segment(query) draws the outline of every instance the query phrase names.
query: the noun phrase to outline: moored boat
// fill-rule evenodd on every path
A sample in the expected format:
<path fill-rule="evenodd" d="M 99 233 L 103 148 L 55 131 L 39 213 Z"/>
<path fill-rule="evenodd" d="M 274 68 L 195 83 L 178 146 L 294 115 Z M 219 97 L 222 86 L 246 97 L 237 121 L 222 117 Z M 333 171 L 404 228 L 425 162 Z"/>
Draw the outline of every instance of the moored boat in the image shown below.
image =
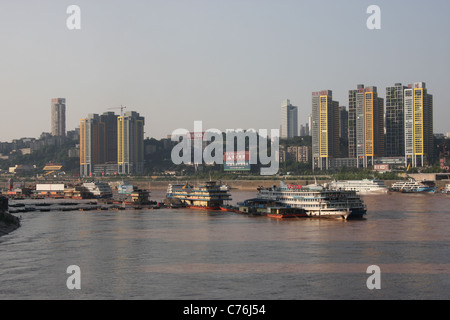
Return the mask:
<path fill-rule="evenodd" d="M 378 180 L 372 179 L 373 180 L 365 179 L 360 180 L 334 181 L 330 182 L 330 189 L 334 190 L 355 191 L 361 194 L 370 194 L 387 193 L 388 189 L 382 180 Z"/>
<path fill-rule="evenodd" d="M 340 218 L 347 219 L 363 217 L 366 213 L 367 209 L 360 196 L 357 195 L 355 191 L 335 190 L 331 190 L 323 186 L 318 184 L 302 186 L 301 185 L 287 184 L 281 181 L 279 187 L 274 186 L 269 188 L 258 188 L 259 192 L 257 198 L 262 199 L 276 201 L 287 207 L 304 209 L 307 215 L 311 217 L 330 218 Z"/>
<path fill-rule="evenodd" d="M 221 210 L 221 208 L 226 202 L 231 200 L 229 192 L 226 190 L 222 190 L 218 184 L 214 181 L 207 181 L 203 185 L 193 186 L 187 183 L 185 184 L 170 184 L 167 191 L 166 198 L 168 203 L 180 203 L 187 208 L 207 210 Z"/>
<path fill-rule="evenodd" d="M 100 181 L 94 181 L 96 182 L 91 182 L 83 183 L 82 187 L 86 190 L 86 192 L 92 196 L 94 198 L 111 198 L 113 194 L 112 195 L 112 190 L 108 183 Z"/>
<path fill-rule="evenodd" d="M 243 202 L 238 203 L 238 208 L 236 212 L 239 213 L 250 215 L 266 215 L 269 207 L 278 207 L 283 205 L 277 201 L 273 201 L 269 199 L 264 199 L 254 198 L 252 199 L 248 199 Z"/>
<path fill-rule="evenodd" d="M 450 194 L 450 183 L 448 184 L 446 184 L 443 190 L 443 193 L 448 194 Z"/>
<path fill-rule="evenodd" d="M 436 190 L 436 186 L 434 182 L 432 181 L 425 181 L 427 180 L 419 181 L 414 180 L 416 179 L 411 178 L 406 181 L 398 181 L 393 184 L 390 189 L 390 190 L 395 192 L 410 193 L 434 193 Z"/>

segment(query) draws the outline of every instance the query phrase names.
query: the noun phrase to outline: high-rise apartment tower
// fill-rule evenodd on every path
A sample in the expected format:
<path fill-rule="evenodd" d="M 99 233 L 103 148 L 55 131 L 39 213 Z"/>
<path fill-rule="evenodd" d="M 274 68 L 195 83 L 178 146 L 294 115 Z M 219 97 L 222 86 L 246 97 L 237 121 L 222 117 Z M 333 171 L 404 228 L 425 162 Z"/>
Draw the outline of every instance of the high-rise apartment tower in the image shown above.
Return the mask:
<path fill-rule="evenodd" d="M 368 167 L 374 165 L 374 158 L 379 157 L 383 157 L 385 144 L 384 137 L 384 99 L 378 97 L 377 88 L 378 87 L 372 86 L 365 88 L 356 94 L 356 155 L 358 159 L 358 166 Z"/>
<path fill-rule="evenodd" d="M 281 139 L 287 139 L 295 137 L 299 135 L 298 126 L 298 108 L 290 104 L 290 100 L 286 100 L 282 102 L 281 111 Z"/>
<path fill-rule="evenodd" d="M 51 100 L 51 132 L 53 136 L 66 136 L 66 102 L 64 98 L 55 98 Z"/>
<path fill-rule="evenodd" d="M 139 174 L 143 173 L 144 167 L 144 123 L 145 125 L 144 117 L 142 117 L 136 112 L 132 111 L 130 112 L 126 112 L 125 115 L 118 117 L 117 129 L 118 133 L 118 147 L 117 152 L 118 170 L 119 174 Z"/>
<path fill-rule="evenodd" d="M 426 83 L 422 82 L 418 82 L 408 86 L 404 93 L 405 127 L 405 158 L 406 164 L 415 167 L 421 167 L 432 160 L 433 140 L 433 96 L 427 93 Z"/>
<path fill-rule="evenodd" d="M 404 91 L 408 88 L 400 83 L 397 83 L 393 86 L 386 88 L 385 111 L 386 146 L 385 151 L 385 155 L 388 157 L 403 157 L 405 154 L 405 135 L 404 130 L 405 126 L 404 117 Z"/>
<path fill-rule="evenodd" d="M 311 129 L 312 137 L 312 160 L 313 169 L 329 169 L 330 165 L 330 159 L 339 156 L 339 104 L 337 101 L 333 101 L 331 90 L 325 90 L 312 93 L 312 125 Z"/>

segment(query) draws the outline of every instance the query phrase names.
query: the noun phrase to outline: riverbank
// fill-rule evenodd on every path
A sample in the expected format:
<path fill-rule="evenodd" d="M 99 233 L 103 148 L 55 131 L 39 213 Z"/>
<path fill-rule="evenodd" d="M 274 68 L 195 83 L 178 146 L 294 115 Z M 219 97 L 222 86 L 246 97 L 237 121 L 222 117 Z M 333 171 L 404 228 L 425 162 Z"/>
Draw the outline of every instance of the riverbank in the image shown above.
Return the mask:
<path fill-rule="evenodd" d="M 225 179 L 219 180 L 224 184 L 226 184 L 233 189 L 243 191 L 255 191 L 259 187 L 270 187 L 274 185 L 279 186 L 281 180 L 287 183 L 293 183 L 302 185 L 315 184 L 313 183 L 323 184 L 330 183 L 333 178 L 326 176 L 311 177 L 309 180 L 304 177 L 299 178 L 295 177 L 287 176 L 275 179 L 264 178 L 266 179 L 243 179 L 245 178 L 229 180 Z M 204 180 L 198 179 L 193 179 L 190 177 L 163 180 L 150 178 L 143 178 L 129 177 L 125 179 L 126 183 L 144 190 L 167 190 L 169 184 L 174 183 L 189 183 L 195 185 L 205 182 Z M 37 183 L 42 183 L 42 181 L 31 179 L 22 179 L 17 181 L 25 187 L 33 189 Z M 450 180 L 435 180 L 431 177 L 417 176 L 416 180 L 420 180 L 425 179 L 435 181 L 438 189 L 443 188 Z M 59 179 L 57 180 L 49 180 L 45 183 L 57 183 L 72 184 L 75 182 L 70 179 Z M 108 182 L 112 185 L 117 185 L 123 181 L 119 179 L 103 178 L 99 178 L 99 180 L 103 180 Z M 389 187 L 394 183 L 399 180 L 384 180 L 385 185 Z M 3 181 L 0 181 L 0 188 L 4 190 L 8 188 L 7 182 Z"/>
<path fill-rule="evenodd" d="M 222 184 L 226 184 L 233 189 L 243 191 L 256 191 L 257 188 L 261 186 L 263 187 L 280 186 L 280 181 L 284 181 L 287 183 L 291 183 L 295 182 L 296 184 L 305 185 L 313 184 L 317 182 L 319 184 L 323 184 L 330 183 L 331 179 L 321 180 L 312 178 L 307 180 L 286 179 L 260 180 L 221 180 Z M 128 182 L 143 189 L 152 190 L 167 190 L 167 188 L 170 183 L 175 183 L 172 181 L 147 181 L 129 180 Z M 195 184 L 204 182 L 205 181 L 183 180 L 179 179 L 176 183 L 184 183 L 188 182 L 195 185 Z M 385 185 L 389 187 L 398 180 L 385 180 Z M 443 186 L 444 181 L 438 185 Z"/>
<path fill-rule="evenodd" d="M 14 231 L 20 227 L 20 219 L 17 217 L 10 214 L 6 212 L 0 212 L 0 237 L 4 235 L 8 234 Z"/>

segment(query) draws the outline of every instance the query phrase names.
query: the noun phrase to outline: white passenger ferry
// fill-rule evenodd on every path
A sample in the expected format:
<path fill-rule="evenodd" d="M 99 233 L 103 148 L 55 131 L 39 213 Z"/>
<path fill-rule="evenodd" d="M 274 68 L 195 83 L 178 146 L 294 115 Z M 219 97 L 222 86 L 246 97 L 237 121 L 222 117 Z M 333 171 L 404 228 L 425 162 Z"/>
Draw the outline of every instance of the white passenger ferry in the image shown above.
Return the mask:
<path fill-rule="evenodd" d="M 411 178 L 407 181 L 398 181 L 396 182 L 392 185 L 390 190 L 393 191 L 405 193 L 422 193 L 427 192 L 432 193 L 436 191 L 436 187 L 434 182 L 432 181 L 416 181 L 415 179 Z"/>
<path fill-rule="evenodd" d="M 450 182 L 448 185 L 447 183 L 443 190 L 443 193 L 450 194 Z"/>
<path fill-rule="evenodd" d="M 90 194 L 95 198 L 111 198 L 113 194 L 110 185 L 106 182 L 97 181 L 95 182 L 91 182 L 83 183 L 82 187 L 83 186 L 89 194 Z"/>
<path fill-rule="evenodd" d="M 301 208 L 305 210 L 307 215 L 312 217 L 331 218 L 341 218 L 345 219 L 354 218 L 361 218 L 366 214 L 367 210 L 361 198 L 357 195 L 355 191 L 333 190 L 329 189 L 317 184 L 304 186 L 292 184 L 287 184 L 281 181 L 279 187 L 274 186 L 269 188 L 258 188 L 259 192 L 257 197 L 260 199 L 267 199 L 279 202 L 286 206 L 294 208 Z"/>
<path fill-rule="evenodd" d="M 389 189 L 385 185 L 384 181 L 380 180 L 376 180 L 362 179 L 364 180 L 359 180 L 337 181 L 332 181 L 330 184 L 330 189 L 334 190 L 355 191 L 361 194 L 378 193 L 387 193 Z"/>

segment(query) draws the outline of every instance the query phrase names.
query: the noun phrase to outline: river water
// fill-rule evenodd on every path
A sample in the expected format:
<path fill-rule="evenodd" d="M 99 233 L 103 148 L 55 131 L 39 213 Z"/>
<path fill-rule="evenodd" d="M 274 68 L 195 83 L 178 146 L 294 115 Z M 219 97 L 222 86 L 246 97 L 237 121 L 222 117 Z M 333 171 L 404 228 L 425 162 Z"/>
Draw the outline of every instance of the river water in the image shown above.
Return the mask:
<path fill-rule="evenodd" d="M 0 299 L 110 299 L 229 300 L 372 299 L 450 299 L 450 195 L 438 194 L 390 194 L 362 196 L 369 210 L 366 219 L 353 221 L 306 219 L 279 221 L 264 217 L 251 217 L 230 213 L 177 209 L 106 211 L 58 211 L 21 213 L 22 227 L 10 234 L 0 238 Z M 80 266 L 81 290 L 69 290 L 66 284 L 68 277 L 67 268 L 73 265 Z M 368 266 L 378 265 L 380 289 L 369 289 L 366 282 L 372 274 L 367 272 Z M 255 196 L 254 192 L 232 192 L 234 203 Z M 153 191 L 152 200 L 163 200 L 164 191 Z"/>

